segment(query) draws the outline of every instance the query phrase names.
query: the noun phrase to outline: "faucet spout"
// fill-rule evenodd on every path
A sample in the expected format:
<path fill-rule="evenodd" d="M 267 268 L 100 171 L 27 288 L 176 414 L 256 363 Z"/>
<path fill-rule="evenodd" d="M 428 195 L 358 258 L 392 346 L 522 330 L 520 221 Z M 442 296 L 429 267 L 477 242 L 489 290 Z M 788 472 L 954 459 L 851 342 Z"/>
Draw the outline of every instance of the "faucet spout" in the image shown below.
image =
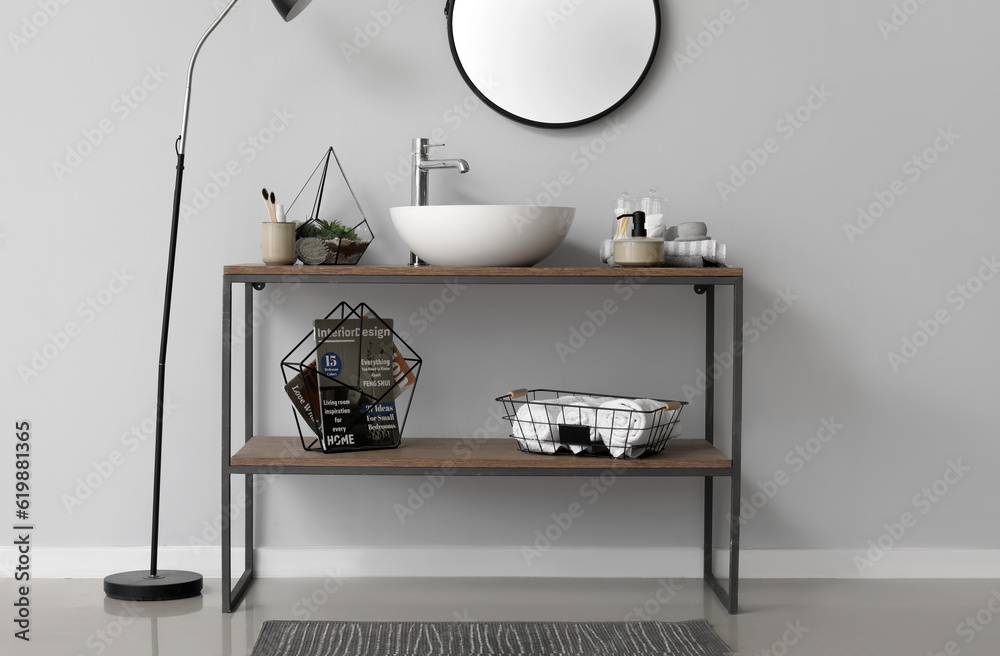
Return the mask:
<path fill-rule="evenodd" d="M 444 160 L 423 160 L 418 163 L 418 167 L 423 170 L 453 168 L 458 169 L 460 173 L 465 173 L 469 171 L 469 164 L 463 159 L 448 159 Z"/>

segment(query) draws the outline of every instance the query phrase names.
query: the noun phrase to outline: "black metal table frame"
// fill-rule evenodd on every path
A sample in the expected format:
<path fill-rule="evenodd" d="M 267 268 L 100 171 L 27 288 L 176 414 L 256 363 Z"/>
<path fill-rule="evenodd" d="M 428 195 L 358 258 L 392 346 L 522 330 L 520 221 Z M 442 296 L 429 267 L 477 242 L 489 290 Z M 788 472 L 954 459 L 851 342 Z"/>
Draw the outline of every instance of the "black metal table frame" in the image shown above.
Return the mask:
<path fill-rule="evenodd" d="M 222 612 L 230 613 L 237 609 L 254 577 L 254 474 L 275 473 L 266 466 L 232 466 L 232 286 L 244 284 L 244 407 L 245 443 L 253 437 L 254 416 L 253 392 L 253 290 L 262 290 L 267 283 L 384 284 L 434 284 L 457 278 L 476 284 L 613 284 L 628 276 L 627 271 L 618 277 L 594 276 L 475 276 L 448 274 L 446 268 L 441 275 L 382 275 L 362 276 L 262 274 L 223 274 L 222 375 Z M 705 333 L 705 440 L 714 444 L 715 293 L 716 286 L 732 286 L 732 392 L 730 454 L 732 465 L 729 469 L 682 468 L 650 471 L 632 470 L 629 475 L 676 476 L 704 476 L 703 577 L 730 615 L 738 612 L 741 470 L 743 317 L 743 276 L 693 276 L 647 277 L 642 284 L 689 285 L 706 298 Z M 713 572 L 714 477 L 730 477 L 729 550 L 728 591 Z M 244 510 L 245 524 L 244 571 L 234 587 L 231 574 L 232 556 L 231 478 L 234 474 L 244 476 L 246 506 Z M 328 475 L 422 475 L 433 471 L 425 468 L 362 468 L 332 465 L 328 467 L 281 467 L 281 474 Z M 523 469 L 457 468 L 454 475 L 514 475 L 518 476 L 591 475 L 594 469 Z"/>

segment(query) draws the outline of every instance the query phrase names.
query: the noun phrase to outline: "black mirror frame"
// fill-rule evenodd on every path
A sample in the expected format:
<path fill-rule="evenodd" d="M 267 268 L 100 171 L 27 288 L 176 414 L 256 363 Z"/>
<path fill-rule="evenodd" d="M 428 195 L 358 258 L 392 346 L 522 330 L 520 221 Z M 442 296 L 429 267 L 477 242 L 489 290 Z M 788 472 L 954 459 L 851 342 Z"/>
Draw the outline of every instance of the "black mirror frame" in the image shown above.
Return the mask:
<path fill-rule="evenodd" d="M 655 29 L 653 45 L 645 66 L 635 83 L 625 94 L 622 98 L 606 109 L 592 116 L 575 121 L 562 123 L 549 123 L 532 120 L 512 113 L 493 102 L 482 92 L 470 78 L 461 61 L 457 51 L 454 38 L 452 17 L 455 0 L 446 0 L 446 5 L 444 11 L 447 21 L 449 45 L 455 63 L 463 79 L 473 92 L 488 106 L 498 113 L 514 121 L 534 127 L 554 129 L 572 128 L 596 121 L 615 111 L 631 97 L 645 79 L 655 59 L 659 46 L 662 27 L 661 9 L 658 0 L 650 0 L 653 4 L 655 17 Z"/>

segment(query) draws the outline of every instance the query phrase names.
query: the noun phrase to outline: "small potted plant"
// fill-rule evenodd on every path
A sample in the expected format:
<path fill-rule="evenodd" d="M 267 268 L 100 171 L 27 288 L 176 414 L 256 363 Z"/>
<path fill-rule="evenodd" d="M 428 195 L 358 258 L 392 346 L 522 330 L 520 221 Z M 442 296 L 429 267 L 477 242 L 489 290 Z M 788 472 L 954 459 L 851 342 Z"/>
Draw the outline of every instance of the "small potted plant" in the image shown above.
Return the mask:
<path fill-rule="evenodd" d="M 373 236 L 365 220 L 353 227 L 348 227 L 336 220 L 329 221 L 318 219 L 313 219 L 297 225 L 296 230 L 297 245 L 296 249 L 300 259 L 306 264 L 339 264 L 350 265 L 357 264 L 372 240 Z"/>

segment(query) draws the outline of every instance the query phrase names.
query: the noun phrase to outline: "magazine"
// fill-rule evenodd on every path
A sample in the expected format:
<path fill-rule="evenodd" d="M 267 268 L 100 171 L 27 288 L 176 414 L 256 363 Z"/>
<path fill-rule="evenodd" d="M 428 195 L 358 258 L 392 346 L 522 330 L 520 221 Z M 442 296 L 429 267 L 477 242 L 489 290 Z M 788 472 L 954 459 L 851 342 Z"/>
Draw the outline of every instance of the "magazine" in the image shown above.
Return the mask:
<path fill-rule="evenodd" d="M 317 344 L 317 365 L 319 388 L 319 426 L 321 430 L 321 445 L 324 451 L 393 447 L 399 444 L 399 428 L 395 402 L 394 357 L 392 320 L 371 318 L 337 320 L 333 319 L 315 320 L 314 327 Z"/>

